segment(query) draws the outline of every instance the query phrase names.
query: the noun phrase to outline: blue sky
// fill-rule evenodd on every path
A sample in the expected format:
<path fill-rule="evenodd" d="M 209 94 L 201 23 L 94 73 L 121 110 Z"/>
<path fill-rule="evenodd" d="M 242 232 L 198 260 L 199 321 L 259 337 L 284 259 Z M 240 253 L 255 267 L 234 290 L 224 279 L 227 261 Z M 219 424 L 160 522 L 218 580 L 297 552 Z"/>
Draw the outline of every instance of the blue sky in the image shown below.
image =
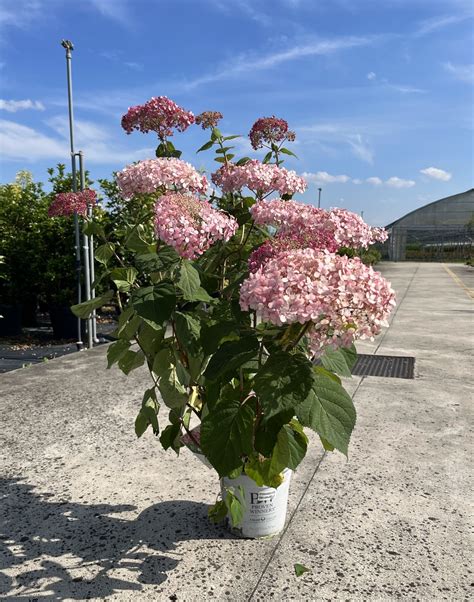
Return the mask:
<path fill-rule="evenodd" d="M 10 182 L 20 168 L 32 171 L 36 179 L 46 180 L 46 167 L 69 161 L 65 60 L 60 41 L 64 38 L 74 41 L 73 72 L 77 150 L 82 149 L 92 178 L 105 177 L 133 161 L 152 156 L 156 141 L 152 134 L 124 134 L 119 119 L 129 106 L 143 103 L 152 96 L 166 95 L 196 114 L 204 110 L 220 110 L 224 115 L 221 131 L 245 135 L 237 141 L 239 154 L 253 156 L 246 136 L 255 118 L 274 115 L 285 118 L 298 136 L 293 149 L 300 160 L 288 159 L 286 166 L 308 175 L 310 186 L 304 197 L 307 202 L 317 202 L 317 188 L 322 187 L 322 207 L 341 206 L 359 212 L 372 224 L 383 225 L 419 206 L 473 187 L 473 3 L 461 0 L 203 0 L 0 0 L 0 182 Z M 194 152 L 208 137 L 196 125 L 173 139 L 185 158 L 199 168 L 215 169 L 211 156 Z"/>

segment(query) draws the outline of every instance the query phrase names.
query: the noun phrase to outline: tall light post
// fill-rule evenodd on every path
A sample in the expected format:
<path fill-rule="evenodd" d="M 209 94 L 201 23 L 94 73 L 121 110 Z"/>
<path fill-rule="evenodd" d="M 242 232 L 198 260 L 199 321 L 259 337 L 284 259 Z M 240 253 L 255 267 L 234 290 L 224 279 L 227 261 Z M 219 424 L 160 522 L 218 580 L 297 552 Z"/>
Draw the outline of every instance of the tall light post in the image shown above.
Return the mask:
<path fill-rule="evenodd" d="M 71 70 L 73 43 L 68 40 L 62 40 L 61 44 L 66 51 L 67 80 L 68 96 L 69 120 L 70 144 L 72 179 L 72 186 L 73 192 L 77 192 L 78 185 L 77 178 L 77 157 L 79 160 L 80 191 L 85 190 L 84 156 L 82 151 L 76 152 L 74 145 L 74 122 L 72 88 L 72 77 Z M 93 237 L 83 234 L 84 268 L 84 284 L 86 300 L 96 297 L 93 286 L 93 282 L 95 277 L 94 268 Z M 77 282 L 77 299 L 78 305 L 82 300 L 82 273 L 79 219 L 77 212 L 74 212 L 75 247 Z M 98 342 L 96 331 L 96 314 L 94 310 L 92 317 L 87 320 L 88 348 L 92 348 L 94 343 Z M 83 348 L 81 325 L 81 319 L 78 317 L 78 335 L 77 346 L 79 350 Z M 90 219 L 92 215 L 92 206 L 88 206 L 87 215 Z"/>
<path fill-rule="evenodd" d="M 66 51 L 67 82 L 68 98 L 69 126 L 72 181 L 73 192 L 77 192 L 76 155 L 74 145 L 74 120 L 73 109 L 72 86 L 72 71 L 71 67 L 73 46 L 72 42 L 68 40 L 62 40 L 61 45 Z M 80 236 L 79 225 L 79 221 L 77 213 L 75 211 L 74 216 L 75 248 L 75 262 L 77 281 L 77 304 L 81 303 L 82 299 L 81 290 L 81 273 L 82 269 L 81 264 Z M 81 318 L 77 319 L 77 340 L 76 344 L 79 350 L 83 348 L 82 334 L 81 329 Z"/>
<path fill-rule="evenodd" d="M 318 188 L 318 209 L 320 208 L 321 202 L 321 194 L 322 188 Z"/>

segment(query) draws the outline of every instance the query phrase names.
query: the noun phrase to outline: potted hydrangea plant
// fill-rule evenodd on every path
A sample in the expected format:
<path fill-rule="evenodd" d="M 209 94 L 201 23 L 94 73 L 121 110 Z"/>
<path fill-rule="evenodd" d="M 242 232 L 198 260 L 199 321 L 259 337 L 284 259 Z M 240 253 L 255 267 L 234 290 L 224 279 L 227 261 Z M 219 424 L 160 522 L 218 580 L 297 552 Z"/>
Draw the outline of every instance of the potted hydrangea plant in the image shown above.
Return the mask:
<path fill-rule="evenodd" d="M 284 157 L 293 154 L 285 145 L 296 137 L 284 120 L 273 117 L 257 119 L 249 134 L 253 149 L 266 148 L 263 160 L 235 159 L 231 136 L 224 136 L 216 126 L 222 114 L 208 111 L 196 117 L 164 96 L 128 110 L 121 123 L 126 131 L 157 132 L 159 140 L 156 157 L 125 167 L 116 177 L 123 197 L 139 200 L 136 223 L 127 225 L 122 246 L 105 239 L 96 252 L 113 284 L 108 294 L 72 309 L 83 317 L 115 295 L 122 309 L 114 343 L 108 348 L 108 366 L 116 364 L 126 373 L 146 363 L 152 384 L 144 393 L 134 427 L 139 437 L 150 427 L 164 448 L 177 452 L 186 444 L 221 477 L 223 499 L 211 508 L 210 517 L 217 521 L 226 517 L 248 537 L 271 535 L 283 528 L 290 475 L 305 457 L 308 443 L 305 428 L 315 430 L 326 450 L 346 453 L 357 416 L 352 400 L 341 384 L 340 376 L 349 376 L 356 357 L 354 340 L 378 335 L 396 301 L 389 282 L 357 257 L 349 257 L 343 249 L 365 248 L 386 236 L 383 230 L 369 227 L 359 216 L 342 209 L 324 210 L 291 198 L 306 189 L 305 179 L 282 166 Z M 210 132 L 210 138 L 197 152 L 213 149 L 219 167 L 211 176 L 213 188 L 204 175 L 179 158 L 181 154 L 169 140 L 174 130 L 184 131 L 194 122 Z M 166 426 L 161 426 L 163 409 L 168 413 Z"/>

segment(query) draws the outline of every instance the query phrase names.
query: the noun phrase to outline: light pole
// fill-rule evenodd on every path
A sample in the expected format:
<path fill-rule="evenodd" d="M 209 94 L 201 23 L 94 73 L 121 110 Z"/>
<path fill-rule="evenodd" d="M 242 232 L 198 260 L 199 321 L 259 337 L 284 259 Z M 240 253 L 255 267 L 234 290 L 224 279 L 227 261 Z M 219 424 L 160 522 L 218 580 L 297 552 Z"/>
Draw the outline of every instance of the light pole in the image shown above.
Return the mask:
<path fill-rule="evenodd" d="M 73 44 L 68 40 L 62 40 L 61 45 L 66 51 L 67 82 L 68 96 L 69 124 L 71 161 L 72 179 L 72 184 L 73 192 L 77 192 L 76 157 L 74 146 L 74 119 L 73 110 L 72 87 L 72 77 L 71 68 Z M 77 287 L 77 303 L 80 304 L 82 300 L 81 291 L 81 259 L 80 242 L 79 221 L 77 213 L 75 211 L 74 216 L 75 248 Z M 81 318 L 77 319 L 77 340 L 76 345 L 80 351 L 83 347 L 81 328 Z"/>
<path fill-rule="evenodd" d="M 320 208 L 321 202 L 321 194 L 322 188 L 318 188 L 318 209 Z"/>

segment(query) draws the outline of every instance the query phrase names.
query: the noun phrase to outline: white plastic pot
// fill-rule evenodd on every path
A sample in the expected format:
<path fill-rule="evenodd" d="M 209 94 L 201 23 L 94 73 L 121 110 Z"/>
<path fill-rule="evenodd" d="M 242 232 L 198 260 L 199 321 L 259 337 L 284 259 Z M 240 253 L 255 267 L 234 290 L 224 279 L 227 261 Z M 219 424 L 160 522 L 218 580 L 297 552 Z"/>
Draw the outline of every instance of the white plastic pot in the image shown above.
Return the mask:
<path fill-rule="evenodd" d="M 245 474 L 233 479 L 225 477 L 221 480 L 222 495 L 225 500 L 226 488 L 233 488 L 236 492 L 241 485 L 244 494 L 245 508 L 242 524 L 231 530 L 245 538 L 261 538 L 274 536 L 284 529 L 286 518 L 289 489 L 292 471 L 286 468 L 283 472 L 283 483 L 276 489 L 264 486 L 260 487 Z"/>

